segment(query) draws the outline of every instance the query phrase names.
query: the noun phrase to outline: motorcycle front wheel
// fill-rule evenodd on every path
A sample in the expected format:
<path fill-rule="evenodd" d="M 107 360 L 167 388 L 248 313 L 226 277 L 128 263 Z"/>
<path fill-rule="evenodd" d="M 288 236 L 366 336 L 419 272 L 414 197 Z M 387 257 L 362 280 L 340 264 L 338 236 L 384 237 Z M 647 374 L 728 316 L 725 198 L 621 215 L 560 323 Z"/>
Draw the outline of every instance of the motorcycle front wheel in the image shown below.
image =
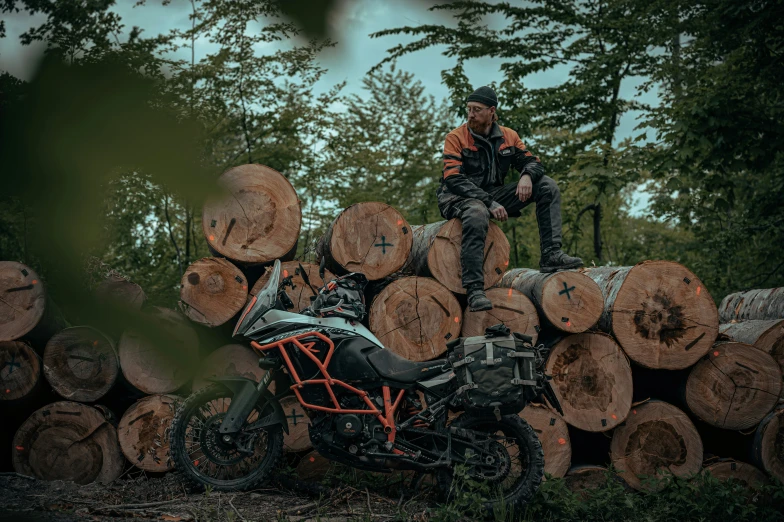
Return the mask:
<path fill-rule="evenodd" d="M 230 390 L 221 385 L 212 385 L 193 394 L 185 400 L 176 413 L 171 427 L 170 438 L 170 448 L 175 467 L 190 481 L 199 486 L 209 486 L 218 491 L 234 491 L 250 489 L 268 480 L 283 453 L 283 436 L 281 426 L 276 425 L 251 432 L 243 430 L 236 438 L 236 442 L 225 442 L 219 431 L 220 425 L 228 410 L 233 394 Z M 256 406 L 249 414 L 246 425 L 273 412 L 271 406 Z"/>
<path fill-rule="evenodd" d="M 470 491 L 476 492 L 475 484 L 480 484 L 479 490 L 485 499 L 483 508 L 490 513 L 497 511 L 510 512 L 522 507 L 532 499 L 542 481 L 544 470 L 544 455 L 540 441 L 531 426 L 523 419 L 515 415 L 506 415 L 497 420 L 493 417 L 480 416 L 470 413 L 463 413 L 450 426 L 471 430 L 478 434 L 485 434 L 492 442 L 490 455 L 479 456 L 463 455 L 470 463 L 459 465 L 453 469 L 441 469 L 436 474 L 439 487 L 447 501 L 451 501 L 462 493 Z M 484 462 L 479 462 L 477 458 L 483 458 Z"/>

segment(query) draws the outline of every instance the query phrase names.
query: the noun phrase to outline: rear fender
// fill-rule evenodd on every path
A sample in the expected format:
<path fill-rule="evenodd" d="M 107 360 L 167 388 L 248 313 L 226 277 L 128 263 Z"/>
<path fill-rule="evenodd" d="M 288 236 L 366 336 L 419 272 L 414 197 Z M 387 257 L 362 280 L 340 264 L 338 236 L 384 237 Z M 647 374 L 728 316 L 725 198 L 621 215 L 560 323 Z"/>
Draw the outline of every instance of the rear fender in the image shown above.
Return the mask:
<path fill-rule="evenodd" d="M 266 372 L 260 384 L 248 378 L 236 376 L 228 376 L 211 378 L 207 380 L 224 386 L 233 393 L 232 400 L 219 431 L 226 434 L 237 433 L 243 426 L 244 421 L 257 404 L 262 410 L 264 405 L 270 405 L 274 412 L 252 423 L 253 428 L 258 428 L 281 424 L 284 432 L 288 434 L 288 425 L 287 420 L 278 400 L 267 390 L 273 372 Z"/>

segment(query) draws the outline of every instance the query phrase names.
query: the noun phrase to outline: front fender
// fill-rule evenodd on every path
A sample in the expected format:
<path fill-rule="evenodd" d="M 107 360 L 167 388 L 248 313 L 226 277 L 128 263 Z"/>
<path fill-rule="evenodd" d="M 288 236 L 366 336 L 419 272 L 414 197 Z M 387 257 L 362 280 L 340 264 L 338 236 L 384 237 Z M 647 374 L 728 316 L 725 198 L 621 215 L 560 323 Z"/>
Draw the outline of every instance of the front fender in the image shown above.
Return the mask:
<path fill-rule="evenodd" d="M 233 393 L 232 401 L 226 414 L 225 420 L 220 429 L 220 433 L 235 433 L 242 427 L 242 421 L 247 418 L 254 406 L 258 405 L 262 412 L 265 405 L 271 406 L 273 410 L 270 414 L 253 422 L 248 428 L 261 428 L 281 423 L 284 433 L 289 434 L 288 424 L 285 414 L 279 402 L 269 391 L 265 385 L 259 391 L 257 382 L 247 378 L 236 376 L 224 376 L 207 379 L 207 380 L 224 386 Z M 268 372 L 262 380 L 266 379 L 272 372 Z"/>

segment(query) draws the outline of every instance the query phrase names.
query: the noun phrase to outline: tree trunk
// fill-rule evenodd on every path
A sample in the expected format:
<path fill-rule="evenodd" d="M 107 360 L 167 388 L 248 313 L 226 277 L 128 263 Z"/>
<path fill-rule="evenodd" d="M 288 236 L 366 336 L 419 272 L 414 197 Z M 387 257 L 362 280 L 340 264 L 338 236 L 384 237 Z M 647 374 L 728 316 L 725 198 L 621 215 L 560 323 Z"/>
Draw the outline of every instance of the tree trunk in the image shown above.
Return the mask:
<path fill-rule="evenodd" d="M 281 173 L 263 165 L 249 164 L 228 169 L 217 181 L 222 193 L 208 201 L 203 208 L 202 221 L 203 232 L 211 249 L 228 258 L 242 264 L 263 264 L 279 259 L 293 259 L 302 221 L 300 202 L 292 185 Z"/>
<path fill-rule="evenodd" d="M 312 449 L 312 445 L 309 436 L 309 431 L 310 419 L 296 397 L 290 396 L 281 399 L 281 406 L 288 422 L 289 433 L 284 435 L 284 451 L 293 453 Z"/>
<path fill-rule="evenodd" d="M 446 350 L 446 343 L 459 336 L 463 315 L 458 301 L 448 289 L 433 279 L 421 277 L 405 277 L 391 283 L 376 296 L 370 307 L 369 328 L 387 348 L 412 361 L 424 361 L 440 357 Z"/>
<path fill-rule="evenodd" d="M 413 243 L 411 228 L 402 215 L 395 209 L 387 204 L 376 202 L 361 202 L 353 205 L 342 211 L 330 225 L 323 237 L 319 239 L 316 248 L 316 258 L 319 263 L 322 257 L 326 259 L 326 267 L 335 274 L 344 274 L 350 272 L 361 272 L 371 281 L 381 279 L 401 269 L 409 256 Z"/>
<path fill-rule="evenodd" d="M 602 293 L 598 285 L 589 277 L 579 271 L 565 271 L 549 274 L 526 268 L 517 268 L 505 272 L 498 285 L 505 288 L 513 288 L 523 293 L 532 301 L 538 312 L 543 325 L 552 327 L 567 333 L 582 333 L 593 327 L 600 318 L 603 307 Z"/>
<path fill-rule="evenodd" d="M 25 338 L 38 347 L 42 347 L 50 337 L 67 325 L 59 310 L 48 297 L 41 279 L 32 269 L 18 262 L 0 261 L 0 341 L 9 341 Z"/>
<path fill-rule="evenodd" d="M 765 474 L 753 465 L 729 459 L 714 463 L 704 468 L 703 473 L 710 473 L 711 476 L 721 481 L 725 481 L 729 479 L 737 480 L 749 487 L 756 489 L 770 483 Z"/>
<path fill-rule="evenodd" d="M 413 246 L 403 271 L 419 276 L 432 276 L 454 293 L 465 294 L 461 279 L 462 269 L 461 256 L 462 222 L 456 218 L 450 220 L 413 227 Z M 490 222 L 484 249 L 483 268 L 485 288 L 490 288 L 498 282 L 509 264 L 510 245 L 503 231 L 495 223 Z"/>
<path fill-rule="evenodd" d="M 130 384 L 142 392 L 149 394 L 159 394 L 175 392 L 189 381 L 195 371 L 198 360 L 198 337 L 185 318 L 174 310 L 154 306 L 148 313 L 149 317 L 149 326 L 142 331 L 127 330 L 123 333 L 119 343 L 119 354 L 122 373 Z"/>
<path fill-rule="evenodd" d="M 164 472 L 174 469 L 174 463 L 171 458 L 169 437 L 171 430 L 171 425 L 176 411 L 183 399 L 175 395 L 152 395 L 141 399 L 131 406 L 125 413 L 120 421 L 117 433 L 121 449 L 126 458 L 135 466 L 142 470 L 154 472 Z"/>
<path fill-rule="evenodd" d="M 613 465 L 621 478 L 634 489 L 651 491 L 654 486 L 641 484 L 640 476 L 663 478 L 662 472 L 668 472 L 679 477 L 688 477 L 700 472 L 703 456 L 703 446 L 699 434 L 691 421 L 681 410 L 667 403 L 658 401 L 650 401 L 635 408 L 625 423 L 614 430 L 611 445 L 611 456 Z M 665 482 L 661 481 L 658 485 L 657 490 L 665 486 Z"/>
<path fill-rule="evenodd" d="M 288 261 L 281 264 L 281 278 L 291 277 L 294 288 L 286 286 L 285 291 L 294 305 L 293 312 L 298 312 L 310 306 L 311 302 L 310 298 L 318 294 L 319 289 L 325 284 L 319 275 L 319 266 L 308 263 L 300 263 L 296 261 Z M 266 270 L 257 281 L 254 285 L 250 293 L 254 297 L 266 284 L 269 279 L 270 270 Z M 306 285 L 302 276 L 300 269 L 300 264 L 304 269 L 306 274 L 309 279 L 311 286 Z M 328 282 L 335 277 L 331 272 L 325 270 L 325 278 Z"/>
<path fill-rule="evenodd" d="M 571 444 L 567 424 L 557 413 L 553 413 L 547 406 L 531 403 L 524 408 L 519 414 L 534 430 L 542 445 L 545 459 L 545 472 L 555 477 L 564 477 L 571 464 Z"/>
<path fill-rule="evenodd" d="M 227 322 L 241 311 L 247 302 L 248 290 L 247 281 L 241 270 L 226 259 L 212 257 L 198 260 L 189 266 L 182 278 L 180 292 L 180 305 L 186 316 L 194 322 L 211 327 L 219 326 Z"/>
<path fill-rule="evenodd" d="M 553 389 L 563 408 L 565 422 L 585 431 L 598 432 L 608 431 L 624 421 L 627 417 L 631 408 L 633 390 L 631 369 L 628 360 L 618 345 L 608 335 L 583 333 L 565 337 L 552 348 L 546 364 L 546 373 L 552 376 Z"/>
<path fill-rule="evenodd" d="M 728 323 L 720 325 L 719 329 L 720 333 L 725 335 L 734 341 L 753 345 L 772 356 L 778 363 L 780 367 L 784 368 L 784 319 L 778 319 L 776 320 L 751 320 L 733 323 Z"/>
<path fill-rule="evenodd" d="M 0 345 L 0 403 L 8 401 L 14 401 L 28 397 L 35 393 L 42 385 L 42 362 L 40 356 L 27 344 L 20 341 L 2 341 Z"/>
<path fill-rule="evenodd" d="M 257 366 L 261 357 L 249 347 L 239 344 L 228 344 L 214 351 L 202 361 L 200 372 L 194 380 L 193 391 L 199 391 L 212 383 L 207 379 L 226 376 L 235 376 L 249 378 L 258 383 L 267 371 Z M 269 384 L 271 393 L 275 393 L 275 387 L 274 382 Z"/>
<path fill-rule="evenodd" d="M 88 405 L 67 401 L 53 403 L 36 411 L 24 422 L 15 435 L 13 445 L 13 467 L 19 473 L 45 480 L 55 480 L 72 481 L 78 484 L 88 484 L 93 482 L 108 483 L 118 478 L 123 471 L 124 461 L 119 445 L 115 428 L 107 421 L 99 410 Z"/>
<path fill-rule="evenodd" d="M 730 294 L 723 299 L 719 307 L 719 315 L 722 323 L 728 323 L 732 321 L 761 320 L 767 320 L 784 319 L 784 287 L 768 289 L 758 289 Z"/>
<path fill-rule="evenodd" d="M 146 302 L 147 298 L 145 293 L 139 285 L 131 282 L 126 279 L 116 275 L 112 275 L 98 285 L 95 290 L 95 294 L 96 298 L 100 304 L 120 308 L 125 308 L 135 310 L 140 310 Z"/>
<path fill-rule="evenodd" d="M 66 328 L 54 336 L 47 343 L 43 359 L 46 378 L 57 393 L 65 399 L 80 402 L 92 402 L 104 397 L 114 385 L 119 373 L 119 360 L 113 342 L 102 333 L 88 326 Z"/>
<path fill-rule="evenodd" d="M 511 288 L 491 288 L 485 293 L 493 304 L 493 309 L 488 311 L 470 312 L 467 308 L 464 313 L 464 320 L 461 335 L 466 337 L 484 335 L 486 328 L 500 323 L 506 325 L 513 332 L 517 332 L 529 335 L 533 338 L 532 342 L 536 344 L 540 327 L 537 312 L 534 306 L 528 298 L 520 292 Z"/>
<path fill-rule="evenodd" d="M 778 480 L 784 482 L 784 448 L 782 442 L 784 439 L 784 406 L 775 410 L 765 417 L 759 425 L 754 436 L 753 449 L 753 461 L 759 468 L 763 469 Z"/>
<path fill-rule="evenodd" d="M 715 304 L 703 283 L 691 272 L 680 264 L 666 261 L 646 261 L 631 267 L 602 267 L 586 269 L 585 273 L 597 282 L 602 291 L 604 299 L 604 309 L 598 325 L 604 331 L 613 334 L 628 356 L 637 363 L 650 368 L 679 369 L 691 366 L 710 350 L 718 334 L 718 316 Z"/>
<path fill-rule="evenodd" d="M 689 409 L 702 420 L 717 427 L 734 430 L 743 430 L 757 425 L 777 404 L 782 385 L 781 369 L 771 356 L 751 345 L 734 342 L 716 343 L 709 357 L 697 363 L 692 370 L 687 381 L 685 395 Z"/>

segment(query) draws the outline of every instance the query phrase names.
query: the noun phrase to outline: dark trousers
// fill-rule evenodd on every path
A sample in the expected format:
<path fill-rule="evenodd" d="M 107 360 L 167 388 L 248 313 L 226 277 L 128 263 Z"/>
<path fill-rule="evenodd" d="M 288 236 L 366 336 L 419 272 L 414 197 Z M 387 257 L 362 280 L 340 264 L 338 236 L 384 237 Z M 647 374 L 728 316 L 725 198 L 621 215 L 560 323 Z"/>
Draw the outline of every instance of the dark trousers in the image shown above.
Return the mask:
<path fill-rule="evenodd" d="M 520 216 L 521 210 L 533 203 L 536 205 L 536 215 L 540 238 L 540 246 L 543 253 L 555 248 L 560 248 L 562 239 L 562 227 L 560 201 L 560 192 L 555 181 L 547 176 L 543 176 L 532 188 L 532 196 L 522 203 L 515 193 L 517 185 L 516 181 L 487 191 L 495 201 L 505 208 L 510 218 Z M 462 222 L 462 243 L 461 248 L 462 282 L 464 289 L 473 283 L 484 283 L 483 267 L 484 249 L 491 215 L 485 204 L 476 199 L 466 199 L 450 205 L 445 215 L 448 219 L 460 218 Z"/>

